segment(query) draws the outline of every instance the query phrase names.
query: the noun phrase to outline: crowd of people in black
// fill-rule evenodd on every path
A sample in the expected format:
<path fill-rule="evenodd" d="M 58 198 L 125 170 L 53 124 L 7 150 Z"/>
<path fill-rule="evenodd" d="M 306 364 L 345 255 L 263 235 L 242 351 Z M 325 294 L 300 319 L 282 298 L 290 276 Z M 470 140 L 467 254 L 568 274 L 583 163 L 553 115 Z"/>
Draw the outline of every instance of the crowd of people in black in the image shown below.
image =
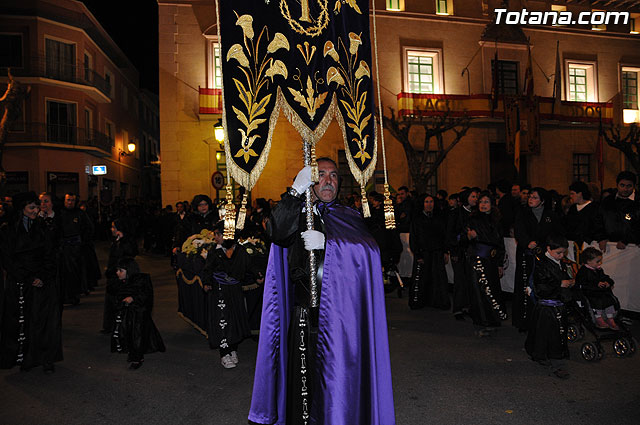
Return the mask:
<path fill-rule="evenodd" d="M 46 372 L 54 372 L 53 363 L 62 359 L 61 320 L 63 306 L 73 306 L 94 289 L 103 274 L 95 253 L 94 240 L 110 238 L 112 242 L 104 274 L 106 285 L 102 333 L 112 334 L 112 350 L 129 353 L 130 368 L 140 368 L 146 353 L 166 349 L 151 317 L 153 309 L 153 289 L 149 275 L 141 272 L 134 258 L 139 254 L 138 240 L 142 240 L 141 251 L 169 256 L 175 269 L 186 240 L 206 229 L 212 232 L 212 243 L 196 252 L 203 262 L 202 291 L 211 301 L 209 344 L 219 350 L 224 368 L 236 367 L 238 344 L 259 327 L 260 297 L 254 292 L 252 301 L 247 298 L 246 288 L 260 289 L 266 268 L 266 255 L 252 259 L 244 240 L 257 239 L 268 248 L 270 243 L 266 230 L 274 200 L 257 199 L 247 210 L 245 226 L 233 240 L 223 240 L 224 221 L 215 203 L 205 194 L 162 208 L 150 202 L 115 202 L 112 206 L 99 208 L 96 199 L 79 203 L 76 195 L 68 193 L 58 205 L 52 194 L 27 192 L 6 199 L 0 206 L 0 254 L 2 283 L 0 367 L 20 366 L 24 371 L 41 364 Z M 554 347 L 549 334 L 564 328 L 548 317 L 560 317 L 566 290 L 574 286 L 576 276 L 567 273 L 563 258 L 570 240 L 577 244 L 598 242 L 600 251 L 586 253 L 579 261 L 589 267 L 583 273 L 587 295 L 593 295 L 598 327 L 616 329 L 614 305 L 604 293 L 610 293 L 613 282 L 602 275 L 601 260 L 609 242 L 615 242 L 617 250 L 640 242 L 640 199 L 636 199 L 637 176 L 625 170 L 617 176 L 617 187 L 599 192 L 597 187 L 578 181 L 570 185 L 566 197 L 543 188 L 501 181 L 484 189 L 468 186 L 453 195 L 441 190 L 434 194 L 419 194 L 404 187 L 398 189 L 394 202 L 396 229 L 385 228 L 384 195 L 374 192 L 368 194 L 371 216 L 364 221 L 379 245 L 383 267 L 390 286 L 408 287 L 410 308 L 432 307 L 451 311 L 458 321 L 470 316 L 480 336 L 491 335 L 510 315 L 512 324 L 522 332 L 528 332 L 527 350 L 534 359 L 544 363 L 553 361 L 557 376 L 565 377 L 565 372 L 555 361 L 566 357 L 566 347 Z M 517 242 L 514 290 L 509 311 L 500 283 L 505 259 L 504 237 L 513 237 Z M 362 199 L 357 193 L 343 197 L 341 202 L 362 212 Z M 399 268 L 402 256 L 412 256 L 412 268 Z M 452 285 L 447 277 L 446 266 L 450 261 L 453 272 Z"/>

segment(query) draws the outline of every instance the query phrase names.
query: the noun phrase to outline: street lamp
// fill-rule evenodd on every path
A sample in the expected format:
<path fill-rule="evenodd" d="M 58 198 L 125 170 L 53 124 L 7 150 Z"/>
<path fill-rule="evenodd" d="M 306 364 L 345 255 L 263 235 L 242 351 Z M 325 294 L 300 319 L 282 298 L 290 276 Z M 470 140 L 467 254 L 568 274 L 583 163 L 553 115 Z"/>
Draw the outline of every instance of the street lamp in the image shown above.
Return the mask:
<path fill-rule="evenodd" d="M 224 149 L 224 141 L 225 137 L 224 128 L 222 123 L 222 119 L 219 119 L 214 126 L 214 134 L 215 140 L 219 143 L 220 147 L 220 149 Z"/>
<path fill-rule="evenodd" d="M 133 154 L 135 151 L 137 146 L 133 140 L 131 140 L 127 145 L 127 151 L 120 149 L 120 153 L 119 151 L 121 157 L 125 156 L 129 156 Z"/>

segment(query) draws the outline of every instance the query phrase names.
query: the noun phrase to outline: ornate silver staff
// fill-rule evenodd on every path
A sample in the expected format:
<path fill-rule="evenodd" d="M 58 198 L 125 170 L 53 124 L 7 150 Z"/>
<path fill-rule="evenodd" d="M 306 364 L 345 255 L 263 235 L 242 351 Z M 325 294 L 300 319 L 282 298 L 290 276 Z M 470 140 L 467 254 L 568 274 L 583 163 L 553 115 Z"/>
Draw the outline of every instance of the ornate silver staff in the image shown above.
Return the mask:
<path fill-rule="evenodd" d="M 317 308 L 319 303 L 318 296 L 316 275 L 317 269 L 315 254 L 312 249 L 309 253 L 310 275 L 310 307 Z M 306 210 L 306 224 L 307 230 L 313 230 L 314 228 L 312 192 L 312 186 L 308 187 L 305 192 L 306 198 L 305 202 Z M 312 149 L 311 144 L 305 141 L 303 142 L 304 162 L 305 166 L 312 166 Z"/>

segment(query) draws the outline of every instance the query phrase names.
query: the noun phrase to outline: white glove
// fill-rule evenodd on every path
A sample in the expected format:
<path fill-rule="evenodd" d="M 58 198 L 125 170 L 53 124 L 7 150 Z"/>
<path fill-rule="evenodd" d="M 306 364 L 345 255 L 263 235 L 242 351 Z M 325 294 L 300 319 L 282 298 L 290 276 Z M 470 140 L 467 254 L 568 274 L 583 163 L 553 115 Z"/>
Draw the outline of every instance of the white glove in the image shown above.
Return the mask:
<path fill-rule="evenodd" d="M 305 166 L 297 175 L 292 186 L 292 188 L 298 192 L 299 194 L 303 194 L 306 190 L 308 188 L 313 184 L 311 177 L 311 166 Z"/>
<path fill-rule="evenodd" d="M 325 241 L 325 237 L 323 233 L 315 230 L 308 230 L 301 233 L 302 238 L 304 241 L 305 249 L 310 250 L 308 251 L 315 250 L 324 249 Z"/>

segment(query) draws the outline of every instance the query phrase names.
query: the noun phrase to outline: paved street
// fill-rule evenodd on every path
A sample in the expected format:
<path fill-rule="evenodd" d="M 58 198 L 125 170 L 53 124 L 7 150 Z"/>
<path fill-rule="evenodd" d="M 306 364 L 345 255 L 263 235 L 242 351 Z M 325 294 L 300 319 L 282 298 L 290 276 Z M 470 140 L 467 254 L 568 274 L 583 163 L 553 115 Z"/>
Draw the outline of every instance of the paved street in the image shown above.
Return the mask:
<path fill-rule="evenodd" d="M 236 369 L 225 370 L 220 366 L 218 352 L 210 350 L 204 338 L 177 315 L 177 288 L 167 257 L 143 256 L 139 258 L 142 270 L 152 273 L 156 295 L 154 318 L 167 346 L 167 352 L 147 355 L 144 366 L 136 371 L 127 370 L 126 355 L 111 354 L 109 337 L 100 334 L 105 281 L 78 306 L 64 310 L 63 331 L 65 361 L 56 365 L 56 373 L 47 377 L 40 368 L 22 374 L 17 368 L 0 371 L 0 424 L 245 424 L 250 402 L 257 343 L 250 340 L 243 342 L 239 349 L 240 364 Z M 387 303 L 397 424 L 636 424 L 640 415 L 640 355 L 625 359 L 615 358 L 608 343 L 605 358 L 598 364 L 585 363 L 578 354 L 579 344 L 571 345 L 570 380 L 548 377 L 544 369 L 528 359 L 522 348 L 524 337 L 508 325 L 499 330 L 495 337 L 480 339 L 475 337 L 472 322 L 456 322 L 449 313 L 428 309 L 410 312 L 405 301 L 390 293 Z M 104 264 L 107 245 L 99 245 L 99 256 Z"/>

